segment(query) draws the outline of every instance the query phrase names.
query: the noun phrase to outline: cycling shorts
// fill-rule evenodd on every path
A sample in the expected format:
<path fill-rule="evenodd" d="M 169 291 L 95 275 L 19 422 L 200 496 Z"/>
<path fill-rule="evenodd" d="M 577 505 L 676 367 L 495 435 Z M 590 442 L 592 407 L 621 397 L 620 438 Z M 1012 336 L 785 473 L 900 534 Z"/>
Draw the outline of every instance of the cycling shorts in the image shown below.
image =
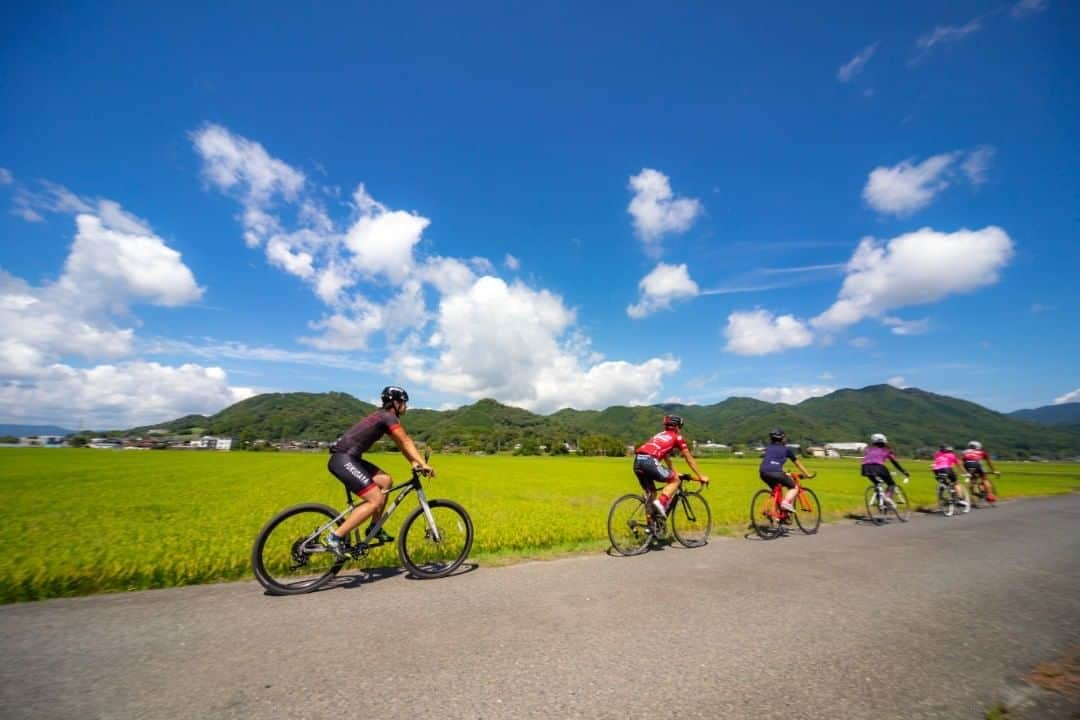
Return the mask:
<path fill-rule="evenodd" d="M 796 486 L 794 481 L 788 474 L 781 471 L 767 471 L 763 470 L 759 471 L 760 479 L 772 488 L 779 484 L 788 489 L 794 489 Z"/>
<path fill-rule="evenodd" d="M 637 454 L 634 459 L 633 470 L 642 488 L 648 493 L 655 492 L 657 483 L 667 483 L 674 478 L 674 472 L 658 459 L 652 456 L 643 454 Z"/>
<path fill-rule="evenodd" d="M 964 461 L 964 467 L 966 471 L 974 477 L 979 477 L 977 478 L 985 477 L 986 474 L 984 469 L 979 461 Z"/>
<path fill-rule="evenodd" d="M 934 470 L 935 480 L 941 483 L 955 484 L 958 480 L 954 470 L 951 468 L 947 468 Z"/>
<path fill-rule="evenodd" d="M 876 463 L 867 463 L 862 466 L 861 474 L 866 477 L 872 482 L 883 482 L 890 486 L 895 485 L 894 481 L 891 474 L 885 465 Z"/>
<path fill-rule="evenodd" d="M 378 487 L 373 478 L 378 474 L 383 472 L 380 468 L 358 456 L 353 456 L 346 453 L 332 453 L 328 465 L 328 469 L 348 490 L 357 495 L 363 495 Z"/>

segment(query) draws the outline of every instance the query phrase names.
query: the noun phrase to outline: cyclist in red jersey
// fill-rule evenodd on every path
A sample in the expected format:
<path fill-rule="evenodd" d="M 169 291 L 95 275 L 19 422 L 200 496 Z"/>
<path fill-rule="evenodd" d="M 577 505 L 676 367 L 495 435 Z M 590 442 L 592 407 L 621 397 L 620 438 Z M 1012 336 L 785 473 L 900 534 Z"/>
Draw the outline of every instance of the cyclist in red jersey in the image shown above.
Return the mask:
<path fill-rule="evenodd" d="M 988 454 L 983 448 L 980 442 L 972 440 L 962 454 L 964 467 L 970 476 L 973 482 L 983 482 L 986 489 L 986 499 L 991 502 L 995 502 L 996 498 L 993 487 L 981 463 L 985 461 L 993 473 L 998 474 Z"/>
<path fill-rule="evenodd" d="M 634 472 L 639 482 L 653 505 L 662 516 L 666 517 L 669 504 L 680 484 L 678 473 L 675 472 L 671 456 L 677 448 L 701 483 L 707 485 L 710 479 L 701 473 L 681 433 L 683 422 L 681 417 L 674 415 L 666 415 L 663 420 L 664 430 L 654 436 L 635 450 Z M 656 494 L 656 483 L 664 483 L 664 487 Z"/>
<path fill-rule="evenodd" d="M 423 459 L 398 419 L 407 411 L 408 393 L 400 387 L 388 386 L 381 393 L 382 407 L 359 421 L 343 433 L 330 447 L 331 458 L 328 463 L 328 470 L 363 501 L 344 521 L 328 535 L 327 546 L 339 557 L 343 557 L 345 552 L 343 539 L 366 519 L 376 522 L 381 515 L 386 501 L 385 491 L 392 486 L 392 476 L 361 456 L 380 438 L 388 433 L 413 468 L 425 474 L 434 476 L 435 472 Z M 377 539 L 387 543 L 394 539 L 383 529 Z"/>

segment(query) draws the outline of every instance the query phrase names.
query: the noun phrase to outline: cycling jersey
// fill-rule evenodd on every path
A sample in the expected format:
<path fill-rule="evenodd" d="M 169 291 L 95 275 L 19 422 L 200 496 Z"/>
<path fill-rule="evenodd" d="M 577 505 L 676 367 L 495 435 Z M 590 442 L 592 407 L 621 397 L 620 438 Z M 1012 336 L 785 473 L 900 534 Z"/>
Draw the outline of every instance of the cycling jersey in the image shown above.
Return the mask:
<path fill-rule="evenodd" d="M 967 449 L 963 451 L 963 459 L 965 463 L 972 462 L 977 463 L 983 460 L 989 459 L 988 453 L 984 450 Z"/>
<path fill-rule="evenodd" d="M 955 465 L 959 465 L 961 463 L 953 452 L 942 452 L 940 451 L 935 454 L 932 467 L 933 471 L 948 469 Z"/>
<path fill-rule="evenodd" d="M 655 435 L 649 440 L 636 449 L 635 453 L 639 455 L 647 455 L 661 460 L 665 458 L 676 449 L 687 450 L 688 446 L 681 434 L 676 431 L 666 430 Z"/>
<path fill-rule="evenodd" d="M 389 432 L 400 426 L 400 421 L 395 414 L 385 409 L 378 409 L 355 424 L 340 436 L 336 440 L 330 447 L 330 453 L 343 453 L 356 457 L 367 451 L 378 440 Z"/>
<path fill-rule="evenodd" d="M 870 478 L 879 477 L 892 485 L 891 477 L 884 464 L 887 460 L 898 470 L 905 475 L 908 474 L 899 463 L 893 450 L 887 446 L 871 445 L 866 448 L 862 461 L 862 475 Z"/>
<path fill-rule="evenodd" d="M 784 465 L 787 460 L 796 461 L 796 455 L 792 449 L 781 443 L 773 443 L 766 447 L 762 461 L 759 468 L 759 472 L 782 472 Z"/>

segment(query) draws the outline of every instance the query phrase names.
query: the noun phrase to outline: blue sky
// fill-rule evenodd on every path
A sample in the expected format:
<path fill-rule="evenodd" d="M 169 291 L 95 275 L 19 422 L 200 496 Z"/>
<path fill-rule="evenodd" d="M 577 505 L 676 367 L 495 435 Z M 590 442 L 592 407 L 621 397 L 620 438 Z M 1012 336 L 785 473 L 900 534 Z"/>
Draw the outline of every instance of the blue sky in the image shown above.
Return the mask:
<path fill-rule="evenodd" d="M 887 382 L 962 397 L 1002 411 L 1080 399 L 1076 305 L 1078 158 L 1077 5 L 1053 0 L 917 3 L 852 11 L 849 5 L 604 3 L 321 5 L 36 4 L 5 10 L 0 145 L 0 422 L 48 422 L 73 427 L 121 427 L 217 410 L 257 392 L 344 391 L 369 401 L 390 382 L 407 386 L 417 407 L 450 408 L 487 396 L 539 412 L 665 401 L 711 404 L 733 395 L 792 402 L 835 389 Z"/>

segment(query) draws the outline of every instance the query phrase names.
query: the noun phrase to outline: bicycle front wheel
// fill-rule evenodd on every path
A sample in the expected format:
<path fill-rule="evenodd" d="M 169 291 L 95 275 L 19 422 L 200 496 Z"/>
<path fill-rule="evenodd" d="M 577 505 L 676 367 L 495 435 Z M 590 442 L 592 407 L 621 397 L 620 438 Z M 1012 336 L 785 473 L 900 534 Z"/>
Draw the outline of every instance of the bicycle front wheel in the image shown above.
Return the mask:
<path fill-rule="evenodd" d="M 813 490 L 804 487 L 800 489 L 795 502 L 797 510 L 795 517 L 796 522 L 804 534 L 815 534 L 818 530 L 821 519 L 821 511 L 818 499 Z"/>
<path fill-rule="evenodd" d="M 772 539 L 778 536 L 782 530 L 779 519 L 777 510 L 774 506 L 772 492 L 768 490 L 759 490 L 752 499 L 750 512 L 751 516 L 751 526 L 758 536 L 763 539 Z"/>
<path fill-rule="evenodd" d="M 650 542 L 649 521 L 645 498 L 639 495 L 629 494 L 617 499 L 610 508 L 608 519 L 608 533 L 613 549 L 621 555 L 628 556 L 638 555 L 646 550 Z"/>
<path fill-rule="evenodd" d="M 429 502 L 430 518 L 425 514 L 423 507 L 417 508 L 404 521 L 398 539 L 399 556 L 405 567 L 415 576 L 426 579 L 442 577 L 456 570 L 467 557 L 473 541 L 473 525 L 470 517 L 462 506 L 453 501 L 438 499 Z"/>
<path fill-rule="evenodd" d="M 908 495 L 899 485 L 894 485 L 891 503 L 887 501 L 886 504 L 888 508 L 896 517 L 901 522 L 906 522 L 910 519 L 912 510 L 912 503 Z"/>
<path fill-rule="evenodd" d="M 303 504 L 286 509 L 270 520 L 258 534 L 252 552 L 252 565 L 256 579 L 272 594 L 282 595 L 301 594 L 317 589 L 333 578 L 345 563 L 323 544 L 327 533 L 334 527 L 338 512 L 323 504 Z"/>
<path fill-rule="evenodd" d="M 711 510 L 705 498 L 699 492 L 689 492 L 679 496 L 671 511 L 671 525 L 674 536 L 679 543 L 688 548 L 699 547 L 707 543 L 708 537 L 711 530 Z"/>

